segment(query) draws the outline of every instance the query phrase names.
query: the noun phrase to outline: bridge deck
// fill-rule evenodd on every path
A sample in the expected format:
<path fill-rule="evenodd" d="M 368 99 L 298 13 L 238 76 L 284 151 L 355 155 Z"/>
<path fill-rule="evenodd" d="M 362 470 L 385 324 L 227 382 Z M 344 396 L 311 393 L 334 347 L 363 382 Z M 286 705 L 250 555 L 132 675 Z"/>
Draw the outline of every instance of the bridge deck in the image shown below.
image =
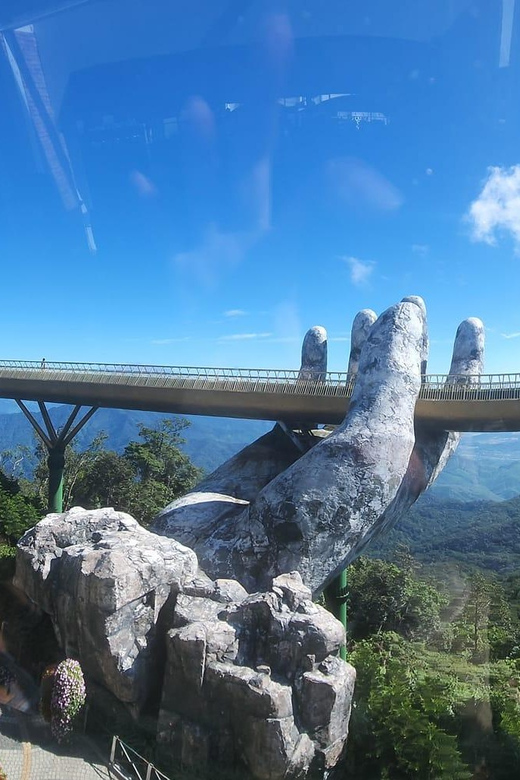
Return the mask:
<path fill-rule="evenodd" d="M 24 361 L 0 361 L 0 397 L 105 407 L 215 416 L 286 421 L 290 423 L 340 423 L 348 407 L 352 384 L 346 373 L 330 373 L 320 379 L 300 379 L 298 371 L 198 368 L 109 364 L 46 363 L 44 367 L 38 362 Z M 469 431 L 520 431 L 520 374 L 474 376 L 469 385 L 467 377 L 426 376 L 416 408 L 416 419 L 448 430 Z"/>

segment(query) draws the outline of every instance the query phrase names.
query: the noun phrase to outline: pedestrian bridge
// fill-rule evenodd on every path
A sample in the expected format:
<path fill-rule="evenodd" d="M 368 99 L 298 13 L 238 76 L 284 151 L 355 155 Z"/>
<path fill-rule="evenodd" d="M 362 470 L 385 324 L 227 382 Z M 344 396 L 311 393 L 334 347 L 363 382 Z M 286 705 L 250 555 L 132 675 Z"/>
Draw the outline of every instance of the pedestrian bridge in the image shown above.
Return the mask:
<path fill-rule="evenodd" d="M 119 408 L 171 413 L 285 421 L 296 426 L 315 423 L 334 424 L 341 422 L 348 407 L 353 384 L 348 374 L 331 372 L 314 379 L 301 379 L 299 371 L 183 367 L 139 365 L 0 360 L 0 398 L 53 402 L 85 406 Z M 425 375 L 416 408 L 416 420 L 448 430 L 465 431 L 520 431 L 520 374 L 497 374 L 477 377 L 436 375 Z"/>

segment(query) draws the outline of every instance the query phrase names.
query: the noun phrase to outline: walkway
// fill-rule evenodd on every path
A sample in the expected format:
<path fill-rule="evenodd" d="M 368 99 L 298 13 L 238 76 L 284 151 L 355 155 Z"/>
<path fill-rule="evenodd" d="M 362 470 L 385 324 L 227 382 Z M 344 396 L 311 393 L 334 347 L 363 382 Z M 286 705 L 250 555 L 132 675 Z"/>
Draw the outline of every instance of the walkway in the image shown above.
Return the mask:
<path fill-rule="evenodd" d="M 337 424 L 342 420 L 348 407 L 353 384 L 347 374 L 330 372 L 320 379 L 300 379 L 299 371 L 207 368 L 110 364 L 16 361 L 0 361 L 0 397 L 90 406 L 255 419 L 280 420 L 290 424 L 323 423 Z M 497 431 L 520 430 L 520 373 L 469 377 L 425 376 L 416 408 L 416 419 L 447 430 L 470 431 Z"/>
<path fill-rule="evenodd" d="M 287 424 L 326 423 L 336 424 L 342 421 L 348 406 L 353 384 L 347 374 L 330 372 L 318 379 L 300 379 L 298 371 L 220 368 L 196 368 L 173 366 L 145 366 L 99 363 L 76 363 L 0 360 L 0 397 L 119 409 L 133 409 L 180 414 L 195 414 L 263 420 L 284 420 Z M 415 411 L 415 419 L 446 430 L 461 431 L 520 431 L 520 374 L 489 374 L 478 377 L 449 377 L 441 375 L 425 376 Z"/>
<path fill-rule="evenodd" d="M 71 746 L 58 746 L 51 737 L 48 725 L 39 717 L 29 717 L 12 711 L 7 708 L 0 708 L 0 765 L 6 773 L 8 780 L 109 780 L 110 776 L 103 757 L 89 739 L 81 735 L 75 736 Z"/>

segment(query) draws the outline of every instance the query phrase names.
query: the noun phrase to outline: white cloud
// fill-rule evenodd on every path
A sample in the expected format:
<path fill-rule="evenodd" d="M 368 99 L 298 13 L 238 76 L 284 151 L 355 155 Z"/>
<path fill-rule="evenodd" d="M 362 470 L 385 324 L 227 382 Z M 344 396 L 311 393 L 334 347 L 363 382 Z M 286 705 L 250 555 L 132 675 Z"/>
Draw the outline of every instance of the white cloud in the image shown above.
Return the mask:
<path fill-rule="evenodd" d="M 427 255 L 429 251 L 429 245 L 423 244 L 412 244 L 411 247 L 413 253 L 423 257 Z"/>
<path fill-rule="evenodd" d="M 247 312 L 241 309 L 232 309 L 224 312 L 224 316 L 233 318 L 234 317 L 239 317 L 244 316 L 248 313 Z"/>
<path fill-rule="evenodd" d="M 237 265 L 242 261 L 249 248 L 255 240 L 252 234 L 227 232 L 222 231 L 214 224 L 209 226 L 200 245 L 192 250 L 177 254 L 174 259 L 175 266 L 190 278 L 194 278 L 207 287 L 213 286 L 219 279 L 221 275 Z"/>
<path fill-rule="evenodd" d="M 481 241 L 492 245 L 496 244 L 496 232 L 510 233 L 516 244 L 517 251 L 520 251 L 520 165 L 515 165 L 509 168 L 494 166 L 488 168 L 488 177 L 477 199 L 472 202 L 467 216 L 472 228 L 472 238 L 476 241 Z"/>
<path fill-rule="evenodd" d="M 244 340 L 265 339 L 271 337 L 273 334 L 270 332 L 266 333 L 237 333 L 219 337 L 219 341 L 235 341 Z"/>
<path fill-rule="evenodd" d="M 506 339 L 512 339 L 519 338 L 520 336 L 520 332 L 514 332 L 510 333 L 502 333 L 501 336 Z"/>
<path fill-rule="evenodd" d="M 342 259 L 350 266 L 350 277 L 353 284 L 357 286 L 362 286 L 367 283 L 375 267 L 375 263 L 372 261 L 364 262 L 355 257 L 346 257 Z"/>

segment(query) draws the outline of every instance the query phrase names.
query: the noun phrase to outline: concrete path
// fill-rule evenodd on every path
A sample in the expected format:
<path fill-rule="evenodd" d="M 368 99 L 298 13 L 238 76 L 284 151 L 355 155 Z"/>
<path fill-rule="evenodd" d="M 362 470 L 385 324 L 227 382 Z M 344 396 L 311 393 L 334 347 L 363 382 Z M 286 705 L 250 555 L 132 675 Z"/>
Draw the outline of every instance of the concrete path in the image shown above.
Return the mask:
<path fill-rule="evenodd" d="M 70 745 L 60 746 L 52 739 L 49 726 L 38 716 L 31 717 L 0 707 L 0 765 L 6 773 L 9 780 L 109 780 L 110 777 L 107 766 L 108 755 L 105 760 L 90 739 L 80 735 L 75 735 Z"/>

